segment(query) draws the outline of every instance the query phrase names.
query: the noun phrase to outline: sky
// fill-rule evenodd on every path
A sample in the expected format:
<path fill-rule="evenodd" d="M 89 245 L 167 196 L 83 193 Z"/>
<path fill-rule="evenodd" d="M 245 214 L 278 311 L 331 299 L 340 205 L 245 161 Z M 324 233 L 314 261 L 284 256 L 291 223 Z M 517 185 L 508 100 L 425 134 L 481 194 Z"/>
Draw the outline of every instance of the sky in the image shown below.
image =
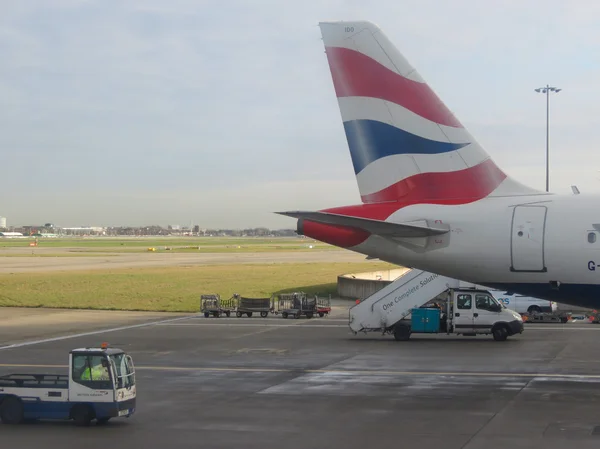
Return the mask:
<path fill-rule="evenodd" d="M 534 89 L 548 83 L 564 90 L 550 98 L 550 190 L 566 194 L 575 183 L 583 193 L 600 193 L 600 153 L 597 149 L 600 127 L 600 4 L 582 0 L 508 0 L 493 2 L 477 0 L 344 0 L 305 0 L 298 2 L 275 0 L 1 0 L 0 5 L 0 213 L 12 226 L 51 222 L 59 226 L 93 226 L 197 224 L 204 228 L 295 227 L 295 220 L 277 215 L 274 211 L 317 209 L 361 203 L 317 22 L 332 20 L 368 20 L 378 24 L 414 67 L 505 172 L 527 185 L 545 189 L 546 102 Z"/>

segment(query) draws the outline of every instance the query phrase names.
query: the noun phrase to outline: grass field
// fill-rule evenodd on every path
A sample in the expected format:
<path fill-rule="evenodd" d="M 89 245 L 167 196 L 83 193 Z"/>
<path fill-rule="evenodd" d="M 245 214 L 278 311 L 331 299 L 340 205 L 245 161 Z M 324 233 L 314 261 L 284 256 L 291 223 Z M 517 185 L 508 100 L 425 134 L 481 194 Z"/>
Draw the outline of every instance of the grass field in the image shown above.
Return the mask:
<path fill-rule="evenodd" d="M 262 238 L 247 237 L 239 238 L 217 237 L 127 237 L 90 237 L 82 238 L 78 237 L 66 238 L 38 238 L 38 247 L 77 248 L 95 248 L 118 247 L 122 246 L 143 248 L 161 246 L 181 247 L 186 246 L 229 246 L 286 245 L 301 245 L 315 244 L 314 240 L 295 237 L 284 237 Z M 0 239 L 0 247 L 28 247 L 33 238 L 24 238 L 22 239 Z M 316 242 L 320 245 L 324 244 Z"/>
<path fill-rule="evenodd" d="M 137 268 L 107 271 L 93 271 L 44 273 L 21 273 L 0 275 L 0 306 L 73 308 L 90 309 L 195 312 L 199 311 L 199 299 L 201 294 L 219 293 L 221 297 L 228 298 L 234 293 L 250 297 L 265 297 L 277 292 L 304 291 L 308 293 L 335 294 L 337 275 L 345 273 L 384 270 L 397 267 L 383 262 L 364 262 L 360 263 L 319 263 L 235 265 L 225 265 L 182 268 L 176 267 L 142 269 Z"/>
<path fill-rule="evenodd" d="M 36 252 L 34 251 L 26 253 L 2 253 L 0 250 L 0 258 L 5 258 L 38 257 L 47 258 L 80 257 L 118 257 L 120 253 L 104 252 L 79 252 L 75 251 L 71 252 L 56 253 Z"/>

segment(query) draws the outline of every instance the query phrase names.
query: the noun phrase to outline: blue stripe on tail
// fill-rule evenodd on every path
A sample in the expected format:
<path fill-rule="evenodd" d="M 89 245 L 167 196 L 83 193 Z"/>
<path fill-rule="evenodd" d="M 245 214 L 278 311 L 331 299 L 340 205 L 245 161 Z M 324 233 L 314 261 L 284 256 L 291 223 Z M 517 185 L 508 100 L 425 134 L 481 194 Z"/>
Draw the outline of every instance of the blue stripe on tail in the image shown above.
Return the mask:
<path fill-rule="evenodd" d="M 357 174 L 374 161 L 384 157 L 399 154 L 438 154 L 450 152 L 464 147 L 470 143 L 453 143 L 430 140 L 410 133 L 388 124 L 377 121 L 360 119 L 343 122 L 355 172 Z"/>

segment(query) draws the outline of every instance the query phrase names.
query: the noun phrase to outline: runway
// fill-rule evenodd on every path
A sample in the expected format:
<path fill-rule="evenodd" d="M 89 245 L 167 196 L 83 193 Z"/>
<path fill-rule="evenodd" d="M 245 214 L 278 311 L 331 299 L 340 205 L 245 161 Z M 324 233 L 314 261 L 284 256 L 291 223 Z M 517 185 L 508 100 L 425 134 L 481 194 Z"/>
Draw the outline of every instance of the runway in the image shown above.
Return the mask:
<path fill-rule="evenodd" d="M 300 263 L 329 262 L 333 260 L 337 262 L 365 262 L 364 255 L 345 250 L 285 251 L 278 252 L 222 253 L 142 253 L 107 252 L 88 255 L 84 253 L 74 256 L 71 248 L 37 248 L 33 250 L 26 248 L 5 248 L 0 251 L 0 255 L 10 255 L 10 257 L 0 257 L 0 273 L 50 272 L 63 271 L 134 268 L 173 267 L 186 267 L 214 265 L 245 264 Z"/>
<path fill-rule="evenodd" d="M 409 342 L 395 342 L 391 336 L 351 334 L 346 324 L 347 306 L 337 301 L 332 317 L 290 320 L 279 318 L 206 318 L 197 315 L 165 314 L 136 314 L 113 321 L 119 312 L 96 312 L 93 330 L 89 326 L 90 314 L 70 315 L 70 330 L 61 334 L 56 331 L 30 339 L 30 331 L 14 325 L 9 337 L 5 330 L 0 336 L 0 374 L 19 372 L 67 372 L 68 351 L 76 347 L 97 345 L 104 340 L 131 353 L 137 366 L 138 410 L 130 420 L 114 420 L 104 427 L 76 428 L 71 423 L 43 422 L 14 427 L 0 424 L 3 443 L 7 446 L 61 448 L 87 435 L 86 449 L 132 446 L 182 448 L 363 448 L 367 446 L 401 446 L 427 448 L 562 448 L 572 444 L 579 448 L 597 448 L 600 443 L 600 419 L 596 413 L 600 399 L 600 349 L 595 341 L 600 337 L 600 325 L 526 325 L 525 334 L 497 343 L 490 337 L 413 336 Z"/>

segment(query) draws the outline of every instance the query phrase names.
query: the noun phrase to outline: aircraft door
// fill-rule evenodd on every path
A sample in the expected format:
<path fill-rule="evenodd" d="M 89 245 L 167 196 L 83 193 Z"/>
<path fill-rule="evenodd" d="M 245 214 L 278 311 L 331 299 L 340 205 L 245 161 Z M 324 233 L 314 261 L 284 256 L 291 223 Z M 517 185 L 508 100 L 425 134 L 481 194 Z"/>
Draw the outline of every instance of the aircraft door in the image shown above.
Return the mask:
<path fill-rule="evenodd" d="M 511 266 L 510 270 L 514 272 L 543 272 L 547 271 L 544 259 L 544 241 L 547 210 L 546 206 L 532 205 L 524 205 L 514 207 L 513 215 L 511 237 Z"/>
<path fill-rule="evenodd" d="M 454 308 L 454 315 L 453 319 L 454 329 L 455 333 L 474 333 L 473 312 L 474 302 L 473 295 L 469 293 L 459 293 L 455 295 Z"/>

